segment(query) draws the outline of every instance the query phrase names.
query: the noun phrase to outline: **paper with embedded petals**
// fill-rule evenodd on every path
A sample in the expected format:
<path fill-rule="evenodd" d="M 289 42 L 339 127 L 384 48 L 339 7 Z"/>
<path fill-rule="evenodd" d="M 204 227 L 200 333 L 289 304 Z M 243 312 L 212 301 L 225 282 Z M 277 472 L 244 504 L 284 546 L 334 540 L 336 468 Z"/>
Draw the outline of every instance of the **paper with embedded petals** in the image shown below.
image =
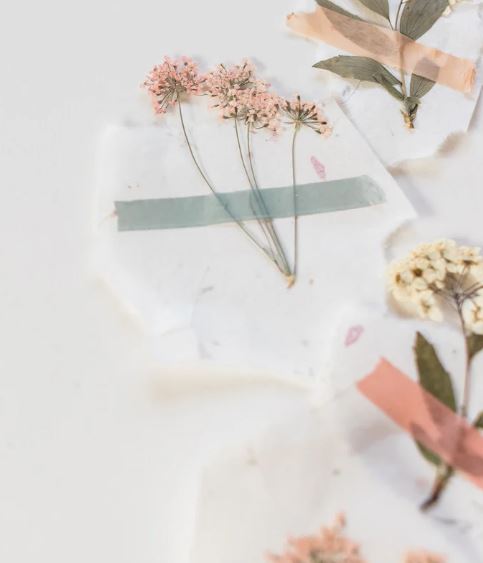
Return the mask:
<path fill-rule="evenodd" d="M 100 156 L 98 228 L 96 263 L 101 274 L 129 310 L 140 319 L 152 340 L 159 361 L 164 364 L 181 359 L 211 362 L 221 366 L 311 382 L 321 370 L 327 353 L 327 335 L 341 305 L 352 300 L 384 300 L 381 272 L 384 267 L 383 241 L 390 232 L 416 214 L 393 179 L 336 104 L 330 101 L 324 108 L 334 133 L 326 139 L 308 129 L 299 132 L 297 151 L 297 171 L 299 184 L 320 182 L 320 172 L 313 167 L 313 156 L 324 166 L 328 190 L 337 187 L 330 181 L 360 175 L 369 176 L 384 194 L 386 203 L 365 208 L 299 217 L 299 269 L 297 283 L 290 290 L 282 276 L 234 224 L 157 231 L 118 232 L 113 201 L 204 195 L 209 191 L 198 176 L 182 137 L 176 114 L 170 113 L 161 122 L 150 116 L 145 122 L 109 127 L 104 136 Z M 232 186 L 234 190 L 247 188 L 239 158 L 232 123 L 218 120 L 206 107 L 207 101 L 201 98 L 186 106 L 186 121 L 204 165 L 216 186 Z M 274 138 L 260 132 L 255 135 L 253 151 L 261 188 L 287 184 L 291 178 L 291 135 L 287 132 Z M 293 254 L 293 217 L 275 221 L 290 260 Z"/>

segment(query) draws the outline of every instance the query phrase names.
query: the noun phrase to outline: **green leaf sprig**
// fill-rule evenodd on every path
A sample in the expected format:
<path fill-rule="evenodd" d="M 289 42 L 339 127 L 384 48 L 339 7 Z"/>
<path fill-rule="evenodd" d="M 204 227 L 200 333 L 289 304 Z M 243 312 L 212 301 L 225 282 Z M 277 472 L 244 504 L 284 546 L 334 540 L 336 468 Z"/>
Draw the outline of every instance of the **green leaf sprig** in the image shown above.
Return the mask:
<path fill-rule="evenodd" d="M 422 99 L 434 86 L 435 82 L 416 74 L 410 75 L 409 90 L 407 84 L 408 77 L 402 70 L 400 79 L 395 76 L 384 66 L 371 58 L 356 56 L 338 56 L 317 62 L 314 67 L 332 72 L 342 77 L 379 84 L 392 96 L 401 102 L 403 119 L 408 129 L 414 129 L 414 124 Z M 449 5 L 449 0 L 400 0 L 396 15 L 393 22 L 391 18 L 388 0 L 354 0 L 385 19 L 389 27 L 414 40 L 418 39 L 430 29 L 443 14 Z M 360 21 L 361 18 L 342 8 L 330 0 L 315 0 L 320 6 Z"/>

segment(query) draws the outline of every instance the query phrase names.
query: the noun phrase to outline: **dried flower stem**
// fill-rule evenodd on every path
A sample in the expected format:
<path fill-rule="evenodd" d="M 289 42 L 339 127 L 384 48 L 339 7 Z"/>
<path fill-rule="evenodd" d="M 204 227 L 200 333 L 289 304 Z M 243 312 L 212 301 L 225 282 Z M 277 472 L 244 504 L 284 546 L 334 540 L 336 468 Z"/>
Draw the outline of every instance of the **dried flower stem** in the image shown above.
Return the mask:
<path fill-rule="evenodd" d="M 178 98 L 177 102 L 180 121 L 184 137 L 193 161 L 202 178 L 211 191 L 215 196 L 227 214 L 238 226 L 244 233 L 264 254 L 268 259 L 278 267 L 278 263 L 272 255 L 271 251 L 263 246 L 252 234 L 247 228 L 244 223 L 234 216 L 209 180 L 199 164 L 194 152 L 187 132 L 183 115 L 181 100 Z"/>
<path fill-rule="evenodd" d="M 277 261 L 277 264 L 281 273 L 285 274 L 283 267 L 279 262 L 279 258 L 277 255 L 276 244 L 269 227 L 267 219 L 260 218 L 257 210 L 255 210 L 252 202 L 250 202 L 251 208 L 256 218 L 258 224 L 265 237 L 266 240 L 272 254 Z M 237 122 L 237 119 L 234 119 L 234 126 L 240 159 L 251 189 L 255 192 L 255 196 L 257 200 L 257 205 L 263 208 L 263 200 L 261 196 L 257 191 L 248 171 L 244 156 Z"/>
<path fill-rule="evenodd" d="M 267 208 L 254 170 L 252 146 L 251 140 L 252 136 L 252 129 L 250 123 L 247 124 L 247 143 L 248 163 L 250 168 L 251 176 L 248 170 L 241 146 L 240 137 L 237 124 L 237 120 L 235 120 L 235 126 L 240 155 L 242 160 L 244 169 L 251 187 L 254 191 L 255 195 L 265 217 L 262 222 L 267 230 L 270 239 L 273 243 L 276 249 L 276 255 L 280 263 L 280 269 L 289 282 L 289 288 L 292 285 L 291 280 L 293 276 L 281 242 Z"/>
<path fill-rule="evenodd" d="M 294 278 L 296 278 L 298 270 L 298 222 L 297 199 L 296 162 L 295 164 L 296 156 L 296 143 L 297 137 L 300 127 L 300 123 L 296 122 L 294 125 L 294 130 L 292 140 L 291 156 L 292 166 L 293 197 L 293 205 L 294 227 L 293 235 L 294 257 L 294 266 L 293 270 Z"/>

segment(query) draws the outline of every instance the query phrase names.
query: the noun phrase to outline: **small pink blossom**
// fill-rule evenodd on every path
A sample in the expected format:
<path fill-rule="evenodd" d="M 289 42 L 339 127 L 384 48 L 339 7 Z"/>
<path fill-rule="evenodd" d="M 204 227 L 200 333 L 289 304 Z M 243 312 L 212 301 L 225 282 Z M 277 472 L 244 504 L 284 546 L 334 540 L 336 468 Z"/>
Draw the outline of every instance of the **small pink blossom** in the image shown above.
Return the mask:
<path fill-rule="evenodd" d="M 272 563 L 317 563 L 321 562 L 328 563 L 366 563 L 360 554 L 359 546 L 355 543 L 343 535 L 342 531 L 345 525 L 345 518 L 340 514 L 332 526 L 323 528 L 319 535 L 303 537 L 289 540 L 289 547 L 285 554 L 279 556 L 275 555 L 269 555 L 268 561 Z"/>
<path fill-rule="evenodd" d="M 237 119 L 256 129 L 268 128 L 274 132 L 278 130 L 280 122 L 280 98 L 269 91 L 270 84 L 256 78 L 254 65 L 246 60 L 243 64 L 230 67 L 223 65 L 218 65 L 216 69 L 208 74 L 205 81 L 205 92 L 216 101 L 213 107 L 218 109 L 222 118 L 227 119 Z"/>
<path fill-rule="evenodd" d="M 195 95 L 200 94 L 204 78 L 199 75 L 197 64 L 191 59 L 187 57 L 183 57 L 176 59 L 172 59 L 165 57 L 163 63 L 154 67 L 147 77 L 143 85 L 151 93 L 154 111 L 160 114 L 165 114 L 169 106 L 174 106 L 182 94 Z"/>
<path fill-rule="evenodd" d="M 289 121 L 289 123 L 293 123 L 297 127 L 304 125 L 315 131 L 315 132 L 324 136 L 328 136 L 331 134 L 332 130 L 328 123 L 327 119 L 319 107 L 314 102 L 303 102 L 298 94 L 293 101 L 284 100 L 281 107 L 282 111 Z"/>
<path fill-rule="evenodd" d="M 440 555 L 421 550 L 417 551 L 409 552 L 406 556 L 404 563 L 445 563 L 446 559 Z"/>

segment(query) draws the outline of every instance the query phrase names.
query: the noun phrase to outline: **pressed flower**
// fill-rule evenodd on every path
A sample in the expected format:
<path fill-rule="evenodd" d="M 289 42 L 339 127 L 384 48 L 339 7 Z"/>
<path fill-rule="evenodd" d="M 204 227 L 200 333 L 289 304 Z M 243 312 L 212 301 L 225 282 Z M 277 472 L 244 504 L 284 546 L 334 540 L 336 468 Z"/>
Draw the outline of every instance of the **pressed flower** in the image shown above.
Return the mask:
<path fill-rule="evenodd" d="M 165 57 L 163 63 L 154 67 L 148 75 L 144 83 L 144 87 L 150 92 L 152 99 L 153 107 L 156 113 L 160 114 L 164 114 L 170 106 L 174 106 L 179 99 L 181 95 L 196 95 L 201 93 L 202 85 L 205 79 L 199 74 L 197 65 L 191 58 L 183 57 L 176 59 Z"/>
<path fill-rule="evenodd" d="M 303 537 L 289 540 L 287 551 L 281 555 L 269 555 L 267 560 L 271 563 L 366 563 L 360 554 L 360 549 L 358 545 L 343 534 L 343 529 L 345 525 L 345 519 L 341 514 L 332 526 L 323 528 L 318 535 Z"/>
<path fill-rule="evenodd" d="M 414 304 L 421 317 L 441 321 L 443 317 L 441 308 L 446 301 L 454 304 L 457 310 L 461 310 L 464 303 L 476 297 L 483 284 L 482 258 L 478 248 L 457 245 L 453 240 L 441 240 L 430 244 L 423 244 L 418 246 L 405 258 L 391 264 L 388 270 L 388 279 L 390 292 L 397 301 L 408 304 Z"/>
<path fill-rule="evenodd" d="M 282 112 L 287 118 L 289 123 L 293 124 L 297 127 L 302 126 L 307 126 L 319 134 L 327 136 L 331 134 L 331 128 L 329 127 L 327 119 L 319 107 L 315 103 L 302 101 L 301 97 L 297 95 L 294 100 L 284 100 L 281 105 Z"/>
<path fill-rule="evenodd" d="M 426 551 L 421 550 L 417 551 L 409 552 L 404 559 L 404 563 L 446 563 L 446 559 L 440 555 Z"/>

